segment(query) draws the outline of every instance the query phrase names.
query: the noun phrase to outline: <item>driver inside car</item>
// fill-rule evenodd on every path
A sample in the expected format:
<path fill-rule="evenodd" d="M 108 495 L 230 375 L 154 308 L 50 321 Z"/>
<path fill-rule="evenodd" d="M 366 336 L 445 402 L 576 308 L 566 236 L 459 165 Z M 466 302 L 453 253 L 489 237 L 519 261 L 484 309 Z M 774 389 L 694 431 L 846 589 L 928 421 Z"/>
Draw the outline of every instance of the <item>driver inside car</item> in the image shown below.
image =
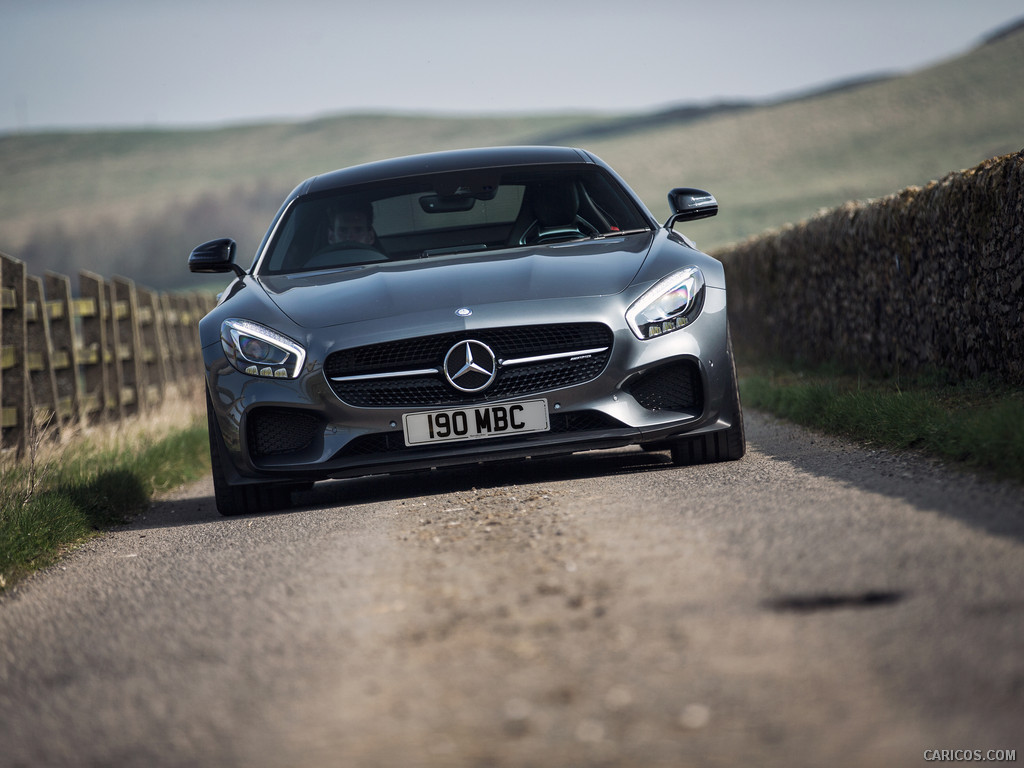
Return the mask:
<path fill-rule="evenodd" d="M 363 207 L 334 210 L 329 213 L 327 232 L 327 241 L 329 245 L 340 245 L 348 243 L 366 245 L 381 251 L 377 237 L 372 225 L 373 213 L 371 205 Z"/>

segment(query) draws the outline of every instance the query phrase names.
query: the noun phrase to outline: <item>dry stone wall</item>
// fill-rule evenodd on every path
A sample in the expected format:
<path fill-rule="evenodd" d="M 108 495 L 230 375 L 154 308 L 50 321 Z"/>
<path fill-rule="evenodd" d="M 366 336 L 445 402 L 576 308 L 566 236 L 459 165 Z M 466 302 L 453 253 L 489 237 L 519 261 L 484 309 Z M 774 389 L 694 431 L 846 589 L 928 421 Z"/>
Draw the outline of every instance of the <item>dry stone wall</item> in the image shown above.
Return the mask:
<path fill-rule="evenodd" d="M 920 187 L 909 188 L 882 200 L 849 203 L 808 221 L 762 235 L 714 255 L 724 261 L 729 287 L 729 311 L 733 337 L 740 351 L 762 351 L 791 361 L 836 363 L 850 369 L 885 375 L 939 370 L 958 382 L 985 375 L 1016 385 L 1024 381 L 1024 149 Z"/>

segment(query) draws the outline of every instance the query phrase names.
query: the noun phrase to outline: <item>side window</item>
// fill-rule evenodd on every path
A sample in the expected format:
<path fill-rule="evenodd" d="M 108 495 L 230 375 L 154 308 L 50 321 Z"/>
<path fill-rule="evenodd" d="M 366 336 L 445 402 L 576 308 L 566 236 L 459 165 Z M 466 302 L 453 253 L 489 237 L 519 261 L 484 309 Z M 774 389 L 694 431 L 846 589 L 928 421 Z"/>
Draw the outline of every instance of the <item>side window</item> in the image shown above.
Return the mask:
<path fill-rule="evenodd" d="M 631 203 L 624 200 L 622 195 L 616 188 L 611 186 L 605 176 L 596 174 L 590 176 L 584 183 L 587 194 L 591 203 L 609 225 L 621 230 L 631 230 L 648 226 Z"/>
<path fill-rule="evenodd" d="M 294 241 L 296 226 L 296 216 L 288 214 L 275 239 L 275 245 L 266 264 L 265 271 L 276 272 L 282 270 L 285 265 L 285 256 L 289 249 L 290 244 Z"/>

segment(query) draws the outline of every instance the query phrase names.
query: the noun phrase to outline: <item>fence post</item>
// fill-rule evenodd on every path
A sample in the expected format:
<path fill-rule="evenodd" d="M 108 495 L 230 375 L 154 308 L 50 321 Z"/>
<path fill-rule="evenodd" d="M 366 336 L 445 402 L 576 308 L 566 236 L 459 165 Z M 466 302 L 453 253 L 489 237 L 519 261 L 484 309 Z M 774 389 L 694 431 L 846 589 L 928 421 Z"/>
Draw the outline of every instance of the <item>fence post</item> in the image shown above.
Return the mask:
<path fill-rule="evenodd" d="M 24 263 L 0 253 L 0 447 L 14 450 L 19 457 L 26 452 L 31 422 L 28 368 L 25 363 L 25 345 L 27 325 L 25 306 L 26 292 L 26 272 Z"/>
<path fill-rule="evenodd" d="M 173 383 L 176 387 L 180 385 L 187 370 L 188 362 L 185 357 L 182 342 L 182 334 L 181 315 L 176 301 L 176 297 L 163 292 L 159 297 L 166 341 L 165 370 L 167 381 Z"/>
<path fill-rule="evenodd" d="M 167 341 L 164 325 L 164 318 L 160 302 L 156 293 L 149 289 L 137 286 L 135 290 L 137 299 L 137 323 L 140 342 L 140 354 L 139 365 L 143 372 L 142 380 L 145 384 L 145 408 L 157 407 L 163 400 L 167 384 Z"/>
<path fill-rule="evenodd" d="M 130 278 L 114 277 L 111 282 L 111 294 L 115 333 L 114 334 L 117 367 L 120 372 L 120 385 L 118 391 L 118 399 L 122 421 L 129 416 L 134 416 L 146 410 L 147 384 L 142 359 L 142 344 L 139 330 L 137 296 L 134 283 Z"/>
<path fill-rule="evenodd" d="M 83 418 L 81 381 L 79 377 L 79 345 L 76 341 L 74 305 L 72 299 L 70 280 L 67 276 L 47 272 L 44 277 L 44 287 L 49 325 L 52 359 L 57 393 L 57 411 L 62 424 L 75 423 Z"/>
<path fill-rule="evenodd" d="M 60 423 L 56 379 L 53 364 L 53 353 L 51 340 L 49 310 L 44 297 L 42 279 L 28 274 L 26 278 L 26 338 L 25 360 L 29 374 L 32 418 L 31 427 L 55 439 L 60 438 Z"/>
<path fill-rule="evenodd" d="M 82 270 L 79 274 L 79 290 L 81 298 L 76 304 L 76 314 L 81 320 L 81 361 L 83 365 L 83 414 L 91 425 L 106 421 L 116 412 L 119 404 L 113 393 L 117 383 L 112 345 L 109 290 L 103 277 Z"/>
<path fill-rule="evenodd" d="M 179 336 L 185 362 L 186 371 L 188 376 L 194 378 L 199 372 L 199 367 L 196 358 L 196 347 L 193 335 L 193 327 L 198 323 L 195 295 L 190 293 L 177 296 L 174 300 L 177 302 L 180 326 Z"/>
<path fill-rule="evenodd" d="M 188 297 L 189 315 L 188 322 L 186 326 L 189 355 L 192 365 L 192 375 L 202 378 L 204 374 L 204 363 L 202 353 L 202 344 L 199 329 L 199 321 L 213 308 L 213 301 L 206 295 L 191 292 Z"/>

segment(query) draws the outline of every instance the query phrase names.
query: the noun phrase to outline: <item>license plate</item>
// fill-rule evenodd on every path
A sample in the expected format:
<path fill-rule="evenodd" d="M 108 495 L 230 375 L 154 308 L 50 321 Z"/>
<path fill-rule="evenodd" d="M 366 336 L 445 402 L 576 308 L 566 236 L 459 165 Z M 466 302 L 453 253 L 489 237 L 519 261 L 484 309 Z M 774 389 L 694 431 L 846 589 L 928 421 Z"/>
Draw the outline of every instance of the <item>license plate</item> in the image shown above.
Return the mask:
<path fill-rule="evenodd" d="M 512 403 L 407 414 L 403 416 L 405 444 L 409 446 L 549 431 L 547 400 L 541 399 Z"/>

